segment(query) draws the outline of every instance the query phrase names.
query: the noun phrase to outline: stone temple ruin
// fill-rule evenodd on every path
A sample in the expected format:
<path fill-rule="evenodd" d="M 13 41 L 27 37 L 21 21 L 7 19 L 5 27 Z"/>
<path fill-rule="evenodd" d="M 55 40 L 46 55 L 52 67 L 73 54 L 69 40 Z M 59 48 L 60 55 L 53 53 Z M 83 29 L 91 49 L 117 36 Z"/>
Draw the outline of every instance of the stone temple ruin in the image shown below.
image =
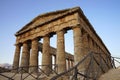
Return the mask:
<path fill-rule="evenodd" d="M 94 57 L 96 58 L 97 64 L 93 63 L 94 65 L 91 69 L 93 68 L 94 70 L 94 75 L 97 71 L 96 68 L 101 68 L 101 66 L 96 66 L 102 61 L 103 61 L 102 65 L 106 64 L 107 62 L 107 66 L 105 65 L 103 70 L 105 72 L 112 68 L 111 58 L 111 54 L 110 53 L 101 39 L 97 34 L 92 26 L 84 14 L 82 10 L 78 7 L 75 7 L 73 8 L 51 12 L 40 15 L 33 19 L 32 21 L 27 24 L 15 34 L 16 38 L 16 42 L 15 45 L 16 46 L 14 58 L 13 63 L 13 68 L 24 67 L 24 68 L 26 71 L 27 72 L 38 72 L 38 52 L 41 51 L 42 55 L 42 62 L 41 62 L 43 66 L 41 68 L 44 72 L 48 74 L 53 74 L 49 72 L 53 67 L 52 61 L 53 63 L 53 58 L 50 56 L 54 56 L 54 61 L 56 66 L 57 64 L 57 70 L 55 71 L 59 74 L 63 73 L 76 65 L 87 55 L 91 52 L 93 52 Z M 69 53 L 65 52 L 65 41 L 64 34 L 69 30 L 73 30 L 74 51 L 74 55 L 73 55 Z M 84 72 L 88 67 L 90 59 L 89 58 L 76 68 L 78 69 L 79 72 L 86 73 Z M 54 48 L 50 46 L 50 38 L 54 35 L 58 36 L 57 37 L 57 48 Z M 40 41 L 38 40 L 43 39 L 43 43 L 38 42 Z M 103 60 L 99 60 L 102 58 L 99 56 L 102 56 Z M 22 54 L 21 59 L 20 58 L 20 54 Z M 17 72 L 17 70 L 14 70 L 14 72 Z M 101 73 L 99 75 L 103 73 L 101 71 Z M 49 68 L 47 67 L 48 65 L 49 67 Z M 99 70 L 102 71 L 102 70 L 103 69 Z M 65 61 L 67 60 L 68 62 Z"/>

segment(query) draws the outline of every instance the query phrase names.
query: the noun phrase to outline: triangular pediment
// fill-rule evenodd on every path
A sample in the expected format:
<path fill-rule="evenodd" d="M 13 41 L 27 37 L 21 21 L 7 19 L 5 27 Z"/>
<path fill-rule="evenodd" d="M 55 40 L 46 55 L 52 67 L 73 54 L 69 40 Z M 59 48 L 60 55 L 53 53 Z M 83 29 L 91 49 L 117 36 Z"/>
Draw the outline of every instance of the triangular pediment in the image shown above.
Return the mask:
<path fill-rule="evenodd" d="M 73 8 L 72 8 L 61 10 L 56 11 L 52 12 L 47 12 L 49 13 L 42 14 L 33 19 L 32 21 L 27 24 L 15 34 L 16 36 L 25 32 L 32 29 L 37 27 L 41 25 L 43 25 L 50 22 L 51 21 L 58 19 L 61 17 L 65 16 L 66 15 L 77 11 L 81 9 L 79 7 L 75 7 Z"/>

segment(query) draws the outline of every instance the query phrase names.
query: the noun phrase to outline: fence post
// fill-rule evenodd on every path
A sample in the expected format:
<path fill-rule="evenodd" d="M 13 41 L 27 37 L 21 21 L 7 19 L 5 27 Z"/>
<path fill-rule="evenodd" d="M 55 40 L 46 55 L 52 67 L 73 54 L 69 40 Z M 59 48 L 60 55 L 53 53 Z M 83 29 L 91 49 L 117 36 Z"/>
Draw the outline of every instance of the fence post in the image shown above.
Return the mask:
<path fill-rule="evenodd" d="M 75 69 L 75 80 L 79 80 L 77 79 L 77 75 L 78 71 L 76 66 Z"/>
<path fill-rule="evenodd" d="M 22 80 L 23 71 L 22 73 L 23 69 L 23 68 L 22 66 L 20 70 L 21 70 L 20 74 L 21 72 L 21 80 Z"/>
<path fill-rule="evenodd" d="M 113 56 L 112 59 L 113 57 L 112 63 L 114 68 L 116 69 L 115 62 L 115 60 Z"/>

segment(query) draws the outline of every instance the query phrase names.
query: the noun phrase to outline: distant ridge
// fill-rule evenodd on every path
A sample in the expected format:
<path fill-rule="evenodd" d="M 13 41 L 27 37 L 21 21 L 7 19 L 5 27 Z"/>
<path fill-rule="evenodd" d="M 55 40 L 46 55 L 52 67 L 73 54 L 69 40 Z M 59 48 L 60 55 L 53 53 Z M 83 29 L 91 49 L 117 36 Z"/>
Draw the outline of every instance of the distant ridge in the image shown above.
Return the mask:
<path fill-rule="evenodd" d="M 3 68 L 11 69 L 12 67 L 12 65 L 8 63 L 2 63 L 1 65 L 0 63 L 0 67 Z"/>

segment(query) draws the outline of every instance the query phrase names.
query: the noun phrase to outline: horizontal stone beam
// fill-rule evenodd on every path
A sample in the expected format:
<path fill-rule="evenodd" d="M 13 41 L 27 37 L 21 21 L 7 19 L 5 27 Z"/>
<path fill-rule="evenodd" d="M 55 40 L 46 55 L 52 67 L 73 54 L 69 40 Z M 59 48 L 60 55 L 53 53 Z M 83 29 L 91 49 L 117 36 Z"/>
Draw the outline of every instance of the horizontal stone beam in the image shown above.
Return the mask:
<path fill-rule="evenodd" d="M 70 60 L 74 61 L 74 56 L 71 54 L 67 52 L 65 52 L 66 54 L 66 59 L 70 59 Z M 56 55 L 57 50 L 55 50 L 57 49 L 51 46 L 50 47 L 50 54 L 55 55 Z M 42 51 L 42 49 L 43 45 L 40 41 L 38 47 L 39 47 L 39 51 L 43 52 Z"/>

